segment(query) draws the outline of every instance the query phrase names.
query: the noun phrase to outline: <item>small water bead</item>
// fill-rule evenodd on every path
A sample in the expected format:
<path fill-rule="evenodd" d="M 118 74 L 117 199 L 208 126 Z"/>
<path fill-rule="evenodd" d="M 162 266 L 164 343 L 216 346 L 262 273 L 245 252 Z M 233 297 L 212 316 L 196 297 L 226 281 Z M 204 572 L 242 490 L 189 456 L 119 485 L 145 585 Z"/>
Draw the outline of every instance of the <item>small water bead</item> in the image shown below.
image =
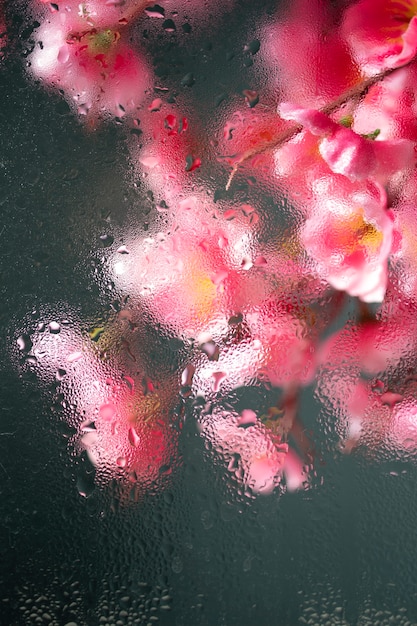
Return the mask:
<path fill-rule="evenodd" d="M 20 351 L 25 352 L 29 352 L 32 348 L 33 344 L 28 334 L 23 334 L 18 337 L 18 338 L 16 342 Z"/>

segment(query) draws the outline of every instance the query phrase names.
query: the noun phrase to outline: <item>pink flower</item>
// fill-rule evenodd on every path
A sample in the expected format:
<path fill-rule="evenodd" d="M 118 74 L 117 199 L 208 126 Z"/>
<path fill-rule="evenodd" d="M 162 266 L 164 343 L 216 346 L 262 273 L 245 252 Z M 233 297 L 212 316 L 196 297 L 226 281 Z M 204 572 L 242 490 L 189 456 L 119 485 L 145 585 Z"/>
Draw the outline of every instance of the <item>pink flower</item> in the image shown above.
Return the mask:
<path fill-rule="evenodd" d="M 155 236 L 133 241 L 129 244 L 130 254 L 115 259 L 115 281 L 123 290 L 140 299 L 152 318 L 170 328 L 177 334 L 196 338 L 202 333 L 224 331 L 228 326 L 227 320 L 237 312 L 244 312 L 257 302 L 262 301 L 272 288 L 270 278 L 265 272 L 257 251 L 251 226 L 257 217 L 255 210 L 247 205 L 230 209 L 223 214 L 213 206 L 212 201 L 200 194 L 178 202 L 173 208 L 175 218 L 166 233 L 159 233 Z"/>
<path fill-rule="evenodd" d="M 319 356 L 321 367 L 318 379 L 317 393 L 326 408 L 326 412 L 330 417 L 329 427 L 337 430 L 343 443 L 343 451 L 348 453 L 360 445 L 366 445 L 368 450 L 378 451 L 389 441 L 393 441 L 399 432 L 396 423 L 396 414 L 403 415 L 404 387 L 408 388 L 407 395 L 415 396 L 415 381 L 399 380 L 397 374 L 414 356 L 416 348 L 415 341 L 417 324 L 414 311 L 405 305 L 400 306 L 396 311 L 394 304 L 390 303 L 380 309 L 383 319 L 351 324 L 338 331 L 323 344 Z M 394 379 L 394 388 L 389 384 Z M 398 384 L 402 385 L 398 392 Z"/>
<path fill-rule="evenodd" d="M 305 487 L 308 477 L 297 454 L 293 451 L 289 452 L 288 444 L 279 442 L 277 437 L 269 433 L 262 424 L 254 411 L 246 409 L 241 414 L 216 408 L 208 415 L 199 420 L 199 429 L 202 436 L 209 442 L 211 447 L 220 454 L 228 464 L 228 470 L 238 483 L 244 486 L 247 491 L 256 495 L 269 495 L 281 482 L 284 473 L 287 483 L 287 489 L 292 491 Z"/>
<path fill-rule="evenodd" d="M 413 352 L 414 345 L 409 336 L 415 334 L 417 324 L 412 313 L 405 315 L 399 311 L 394 315 L 382 321 L 368 321 L 350 325 L 338 331 L 326 340 L 320 348 L 317 358 L 322 368 L 328 369 L 330 374 L 332 369 L 337 373 L 342 365 L 349 372 L 349 376 L 355 376 L 362 372 L 369 376 L 380 376 L 388 370 L 397 367 L 402 357 Z"/>
<path fill-rule="evenodd" d="M 371 74 L 389 68 L 399 67 L 406 64 L 414 58 L 417 52 L 417 3 L 413 0 L 360 0 L 346 10 L 342 26 L 342 31 L 350 46 L 353 56 L 362 69 Z"/>
<path fill-rule="evenodd" d="M 394 210 L 396 233 L 396 245 L 391 256 L 393 271 L 396 280 L 397 286 L 406 297 L 414 301 L 417 299 L 417 228 L 416 205 L 413 199 L 416 198 L 416 189 L 413 190 L 411 185 L 408 185 L 407 193 L 405 195 L 405 201 L 398 204 Z M 414 188 L 417 182 L 414 175 Z"/>
<path fill-rule="evenodd" d="M 169 205 L 177 203 L 179 198 L 194 194 L 195 179 L 204 161 L 202 132 L 195 119 L 191 119 L 184 113 L 185 107 L 169 105 L 160 98 L 155 98 L 150 101 L 140 115 L 139 138 L 133 134 L 129 147 L 136 172 L 142 176 L 145 172 L 147 183 L 158 199 L 162 199 Z"/>
<path fill-rule="evenodd" d="M 417 109 L 415 104 L 417 95 L 417 67 L 413 64 L 404 68 L 399 69 L 394 73 L 372 87 L 355 109 L 353 116 L 353 129 L 358 133 L 367 134 L 379 130 L 378 140 L 395 139 L 405 138 L 417 142 Z"/>
<path fill-rule="evenodd" d="M 318 180 L 313 191 L 314 203 L 311 213 L 301 230 L 301 239 L 309 256 L 315 261 L 317 271 L 336 289 L 346 291 L 349 295 L 358 297 L 365 302 L 381 302 L 384 297 L 387 284 L 387 263 L 392 243 L 393 221 L 391 213 L 386 210 L 386 195 L 383 188 L 368 181 L 361 186 L 355 185 L 339 175 Z"/>
<path fill-rule="evenodd" d="M 114 328 L 101 330 L 100 340 L 94 341 L 76 330 L 82 325 L 71 313 L 72 324 L 60 325 L 54 320 L 48 324 L 40 323 L 37 331 L 31 334 L 31 354 L 37 358 L 36 374 L 44 383 L 58 385 L 59 393 L 62 397 L 62 415 L 76 431 L 68 443 L 71 457 L 78 455 L 85 450 L 95 469 L 94 484 L 103 488 L 112 483 L 118 483 L 120 496 L 127 499 L 133 490 L 135 497 L 152 488 L 164 486 L 167 474 L 173 469 L 171 463 L 176 451 L 177 433 L 172 427 L 172 416 L 177 397 L 175 376 L 163 381 L 150 380 L 137 352 L 133 355 L 135 360 L 122 349 L 117 352 L 108 350 L 105 362 L 102 357 L 101 348 L 108 342 L 108 336 L 121 331 L 115 322 Z M 79 486 L 80 494 L 88 497 L 89 493 Z M 127 332 L 123 332 L 123 341 L 127 344 Z M 95 486 L 89 481 L 91 491 Z M 72 405 L 74 410 L 65 410 Z"/>
<path fill-rule="evenodd" d="M 246 109 L 233 110 L 228 114 L 226 123 L 222 127 L 219 133 L 219 143 L 218 152 L 221 156 L 220 160 L 232 166 L 239 163 L 244 159 L 257 169 L 257 175 L 264 173 L 268 177 L 273 169 L 273 154 L 271 150 L 261 151 L 278 137 L 288 125 L 274 112 L 270 112 L 250 108 Z"/>
<path fill-rule="evenodd" d="M 293 0 L 280 10 L 279 20 L 274 24 L 265 28 L 263 33 L 261 51 L 265 65 L 268 69 L 268 83 L 275 84 L 283 100 L 297 101 L 304 106 L 319 108 L 330 102 L 359 80 L 359 74 L 339 30 L 338 22 L 340 18 L 340 12 L 325 0 Z"/>
<path fill-rule="evenodd" d="M 388 444 L 392 447 L 394 447 L 395 453 L 398 449 L 413 453 L 413 457 L 417 448 L 417 404 L 414 398 L 407 398 L 407 400 L 400 402 L 395 406 L 389 429 L 387 436 Z"/>
<path fill-rule="evenodd" d="M 282 304 L 279 291 L 270 298 L 247 314 L 247 319 L 253 340 L 258 342 L 261 348 L 259 352 L 256 376 L 276 387 L 287 387 L 294 384 L 301 385 L 310 384 L 314 378 L 316 367 L 315 345 L 318 332 L 317 324 L 308 324 L 308 315 L 313 313 L 304 307 L 294 307 L 290 314 Z"/>
<path fill-rule="evenodd" d="M 336 122 L 320 111 L 298 107 L 289 103 L 282 103 L 279 107 L 279 113 L 285 120 L 291 120 L 303 126 L 314 135 L 321 137 L 318 147 L 322 157 L 333 172 L 344 175 L 353 181 L 371 178 L 383 184 L 396 172 L 413 167 L 415 160 L 413 142 L 406 140 L 377 141 L 364 137 Z"/>
<path fill-rule="evenodd" d="M 161 467 L 166 465 L 171 472 L 170 461 L 176 448 L 176 440 L 174 432 L 170 425 L 176 396 L 172 391 L 173 379 L 169 386 L 147 380 L 145 390 L 143 384 L 144 376 L 125 376 L 122 386 L 118 380 L 106 379 L 106 387 L 94 414 L 94 426 L 91 430 L 91 417 L 80 424 L 81 445 L 85 448 L 90 459 L 96 468 L 98 480 L 102 485 L 114 478 L 128 486 L 137 488 L 138 494 L 161 483 Z M 100 397 L 100 391 L 97 387 L 96 402 Z"/>
<path fill-rule="evenodd" d="M 101 11 L 82 12 L 75 3 L 62 10 L 52 13 L 44 19 L 36 35 L 38 43 L 30 57 L 30 70 L 34 77 L 43 79 L 47 83 L 64 91 L 69 102 L 74 105 L 79 113 L 93 119 L 110 114 L 119 117 L 135 111 L 142 101 L 149 83 L 150 73 L 145 62 L 125 43 L 124 23 L 106 21 L 120 15 L 120 11 L 109 5 L 104 10 L 99 2 L 97 6 Z"/>
<path fill-rule="evenodd" d="M 299 209 L 308 215 L 314 199 L 314 189 L 317 181 L 332 176 L 331 170 L 320 154 L 318 148 L 319 143 L 318 138 L 308 131 L 303 130 L 290 140 L 274 151 L 275 172 L 280 184 L 283 185 Z"/>

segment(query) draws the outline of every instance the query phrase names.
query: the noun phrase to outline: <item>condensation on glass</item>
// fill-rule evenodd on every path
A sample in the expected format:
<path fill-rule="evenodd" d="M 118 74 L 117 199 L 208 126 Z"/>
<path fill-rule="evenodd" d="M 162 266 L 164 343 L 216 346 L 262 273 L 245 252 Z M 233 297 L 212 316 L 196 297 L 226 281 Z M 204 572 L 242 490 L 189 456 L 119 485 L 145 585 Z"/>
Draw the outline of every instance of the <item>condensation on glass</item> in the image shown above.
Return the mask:
<path fill-rule="evenodd" d="M 415 244 L 417 234 L 415 177 L 417 6 L 388 0 L 263 2 L 244 0 L 173 2 L 0 0 L 0 186 L 2 265 L 2 409 L 0 413 L 1 480 L 0 623 L 16 625 L 87 626 L 102 625 L 259 626 L 408 626 L 417 623 L 415 505 L 417 434 Z"/>

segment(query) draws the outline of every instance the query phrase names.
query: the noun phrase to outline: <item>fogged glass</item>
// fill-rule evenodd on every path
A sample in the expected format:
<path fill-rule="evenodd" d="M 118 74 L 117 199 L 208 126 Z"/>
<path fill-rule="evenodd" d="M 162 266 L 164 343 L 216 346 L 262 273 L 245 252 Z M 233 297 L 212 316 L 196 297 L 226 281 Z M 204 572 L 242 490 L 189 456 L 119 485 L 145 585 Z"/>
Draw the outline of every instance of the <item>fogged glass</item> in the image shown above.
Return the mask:
<path fill-rule="evenodd" d="M 7 625 L 93 626 L 98 625 L 259 626 L 410 626 L 417 623 L 415 503 L 417 433 L 415 283 L 415 67 L 415 3 L 372 2 L 209 0 L 141 2 L 0 1 L 0 178 L 2 293 L 1 301 L 0 524 L 0 623 Z"/>

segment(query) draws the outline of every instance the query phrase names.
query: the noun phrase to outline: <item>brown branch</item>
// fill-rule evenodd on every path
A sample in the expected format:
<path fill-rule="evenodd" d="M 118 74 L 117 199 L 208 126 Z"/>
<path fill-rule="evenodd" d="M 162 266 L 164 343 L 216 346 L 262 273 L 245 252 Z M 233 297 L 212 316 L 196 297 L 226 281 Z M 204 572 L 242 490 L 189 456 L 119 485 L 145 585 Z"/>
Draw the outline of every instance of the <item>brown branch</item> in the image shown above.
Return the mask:
<path fill-rule="evenodd" d="M 318 110 L 324 114 L 329 115 L 351 100 L 360 99 L 366 95 L 371 87 L 383 80 L 399 69 L 406 67 L 416 60 L 416 56 L 402 66 L 387 69 L 369 78 L 349 89 L 336 99 Z M 226 190 L 229 190 L 233 179 L 240 165 L 252 157 L 272 150 L 278 148 L 301 132 L 304 127 L 299 124 L 291 127 L 281 133 L 275 138 L 270 141 L 246 151 L 234 164 L 230 175 L 226 185 Z"/>

